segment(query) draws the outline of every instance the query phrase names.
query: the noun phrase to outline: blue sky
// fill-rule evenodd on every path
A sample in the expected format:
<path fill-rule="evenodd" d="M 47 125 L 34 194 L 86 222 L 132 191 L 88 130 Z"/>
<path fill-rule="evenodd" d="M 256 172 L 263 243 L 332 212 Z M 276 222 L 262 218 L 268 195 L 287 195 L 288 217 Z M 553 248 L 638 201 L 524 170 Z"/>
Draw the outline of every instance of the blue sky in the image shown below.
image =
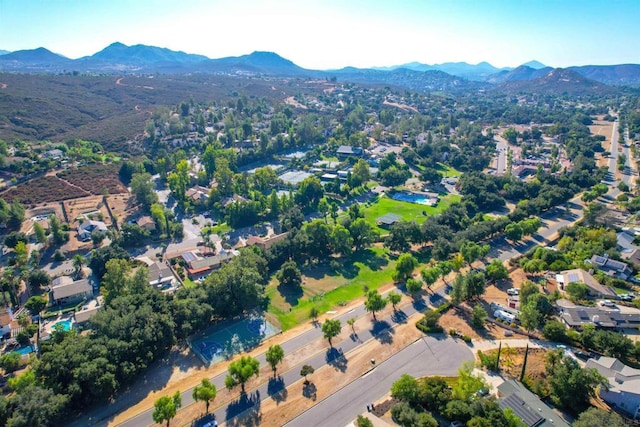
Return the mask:
<path fill-rule="evenodd" d="M 140 43 L 200 54 L 213 58 L 246 54 L 256 50 L 273 51 L 306 68 L 325 69 L 351 65 L 361 67 L 393 65 L 416 61 L 428 64 L 463 61 L 474 63 L 487 61 L 496 66 L 516 66 L 533 59 L 555 67 L 592 64 L 640 63 L 640 34 L 636 22 L 640 15 L 640 0 L 595 1 L 589 0 L 283 0 L 0 0 L 0 48 L 11 51 L 44 47 L 71 58 L 90 55 L 117 41 L 130 45 Z"/>

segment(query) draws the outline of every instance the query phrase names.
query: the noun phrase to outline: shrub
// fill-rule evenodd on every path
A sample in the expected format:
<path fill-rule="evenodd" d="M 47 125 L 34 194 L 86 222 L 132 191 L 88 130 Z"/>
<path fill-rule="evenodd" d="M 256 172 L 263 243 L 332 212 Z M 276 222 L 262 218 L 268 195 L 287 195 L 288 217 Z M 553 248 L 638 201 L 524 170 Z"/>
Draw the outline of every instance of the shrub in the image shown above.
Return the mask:
<path fill-rule="evenodd" d="M 472 339 L 470 336 L 466 335 L 462 335 L 461 338 L 465 343 L 471 343 Z"/>
<path fill-rule="evenodd" d="M 513 322 L 508 325 L 512 328 L 517 329 L 518 327 L 518 326 L 515 322 Z"/>
<path fill-rule="evenodd" d="M 449 331 L 449 335 L 453 337 L 457 336 L 458 334 L 457 330 L 453 328 L 452 327 Z"/>
<path fill-rule="evenodd" d="M 440 317 L 440 313 L 435 310 L 426 310 L 423 318 L 416 323 L 416 327 L 424 333 L 443 333 L 443 328 L 438 325 L 438 322 Z"/>
<path fill-rule="evenodd" d="M 478 350 L 478 358 L 479 356 L 481 366 L 489 370 L 491 370 L 495 369 L 497 358 L 497 354 L 486 354 L 481 351 L 482 350 Z"/>
<path fill-rule="evenodd" d="M 440 314 L 442 314 L 446 312 L 453 307 L 453 306 L 450 301 L 448 301 L 437 307 L 436 311 Z"/>

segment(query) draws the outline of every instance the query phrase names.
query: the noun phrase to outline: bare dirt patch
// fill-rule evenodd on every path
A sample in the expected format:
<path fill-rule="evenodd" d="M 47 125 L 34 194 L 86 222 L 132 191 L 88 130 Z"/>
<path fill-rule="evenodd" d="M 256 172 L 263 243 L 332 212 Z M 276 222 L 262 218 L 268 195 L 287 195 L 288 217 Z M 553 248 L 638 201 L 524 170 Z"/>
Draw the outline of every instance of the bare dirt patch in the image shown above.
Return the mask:
<path fill-rule="evenodd" d="M 402 104 L 391 102 L 390 102 L 386 100 L 382 104 L 385 105 L 395 107 L 404 111 L 411 111 L 417 113 L 418 113 L 418 110 L 414 107 L 410 106 L 406 104 Z"/>
<path fill-rule="evenodd" d="M 134 199 L 127 192 L 122 194 L 112 195 L 107 196 L 107 204 L 115 220 L 119 226 L 128 220 L 133 218 L 138 212 L 138 208 L 133 204 Z"/>
<path fill-rule="evenodd" d="M 507 344 L 502 346 L 500 360 L 500 368 L 503 375 L 509 378 L 519 378 L 521 373 L 524 360 L 525 348 L 510 348 Z M 528 352 L 527 362 L 525 374 L 528 379 L 532 381 L 541 380 L 545 380 L 545 356 L 548 350 L 537 348 L 530 348 Z M 492 355 L 497 354 L 497 349 L 488 351 L 487 354 Z"/>
<path fill-rule="evenodd" d="M 91 196 L 87 197 L 64 201 L 63 204 L 69 223 L 70 227 L 74 228 L 81 224 L 84 221 L 88 219 L 103 221 L 107 226 L 111 226 L 112 222 L 102 196 Z"/>
<path fill-rule="evenodd" d="M 285 103 L 293 106 L 297 108 L 307 110 L 307 107 L 304 105 L 295 100 L 293 96 L 291 96 L 285 99 Z"/>

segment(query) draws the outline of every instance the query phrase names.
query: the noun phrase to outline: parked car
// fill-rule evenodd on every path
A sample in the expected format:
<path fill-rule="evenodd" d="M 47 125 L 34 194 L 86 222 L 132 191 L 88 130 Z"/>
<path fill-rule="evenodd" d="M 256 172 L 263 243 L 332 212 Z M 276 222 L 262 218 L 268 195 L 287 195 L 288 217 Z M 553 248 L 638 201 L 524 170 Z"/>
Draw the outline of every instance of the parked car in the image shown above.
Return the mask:
<path fill-rule="evenodd" d="M 515 295 L 519 295 L 519 289 L 515 288 L 511 288 L 507 290 L 507 294 L 515 296 Z"/>
<path fill-rule="evenodd" d="M 613 301 L 609 300 L 602 300 L 598 302 L 599 305 L 605 307 L 615 307 L 615 303 Z"/>

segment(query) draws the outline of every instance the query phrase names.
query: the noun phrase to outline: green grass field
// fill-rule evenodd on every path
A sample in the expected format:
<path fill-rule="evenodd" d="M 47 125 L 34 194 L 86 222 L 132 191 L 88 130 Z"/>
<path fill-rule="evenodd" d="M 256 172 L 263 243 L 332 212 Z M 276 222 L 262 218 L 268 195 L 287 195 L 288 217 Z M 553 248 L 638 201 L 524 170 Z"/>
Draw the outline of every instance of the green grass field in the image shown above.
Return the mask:
<path fill-rule="evenodd" d="M 396 214 L 401 216 L 403 220 L 410 221 L 414 221 L 418 223 L 424 222 L 428 216 L 439 214 L 453 203 L 460 200 L 462 196 L 451 194 L 441 198 L 437 206 L 433 207 L 406 202 L 395 200 L 388 197 L 382 197 L 375 203 L 370 206 L 363 209 L 366 221 L 370 224 L 375 227 L 378 232 L 385 234 L 389 231 L 377 226 L 377 218 L 388 213 Z"/>
<path fill-rule="evenodd" d="M 337 271 L 333 271 L 327 266 L 320 266 L 309 269 L 302 269 L 306 279 L 301 292 L 295 293 L 280 289 L 274 279 L 267 287 L 266 294 L 270 300 L 268 311 L 275 316 L 280 324 L 281 329 L 287 330 L 309 319 L 309 314 L 312 307 L 316 306 L 320 313 L 324 313 L 364 295 L 363 289 L 365 285 L 370 289 L 377 289 L 381 286 L 392 281 L 391 277 L 395 266 L 395 259 L 389 255 L 386 249 L 376 247 L 354 254 L 351 259 L 341 264 L 341 268 Z"/>
<path fill-rule="evenodd" d="M 437 168 L 439 172 L 443 174 L 444 177 L 458 177 L 462 175 L 462 173 L 450 166 L 448 166 L 442 163 L 437 163 L 438 167 Z"/>

